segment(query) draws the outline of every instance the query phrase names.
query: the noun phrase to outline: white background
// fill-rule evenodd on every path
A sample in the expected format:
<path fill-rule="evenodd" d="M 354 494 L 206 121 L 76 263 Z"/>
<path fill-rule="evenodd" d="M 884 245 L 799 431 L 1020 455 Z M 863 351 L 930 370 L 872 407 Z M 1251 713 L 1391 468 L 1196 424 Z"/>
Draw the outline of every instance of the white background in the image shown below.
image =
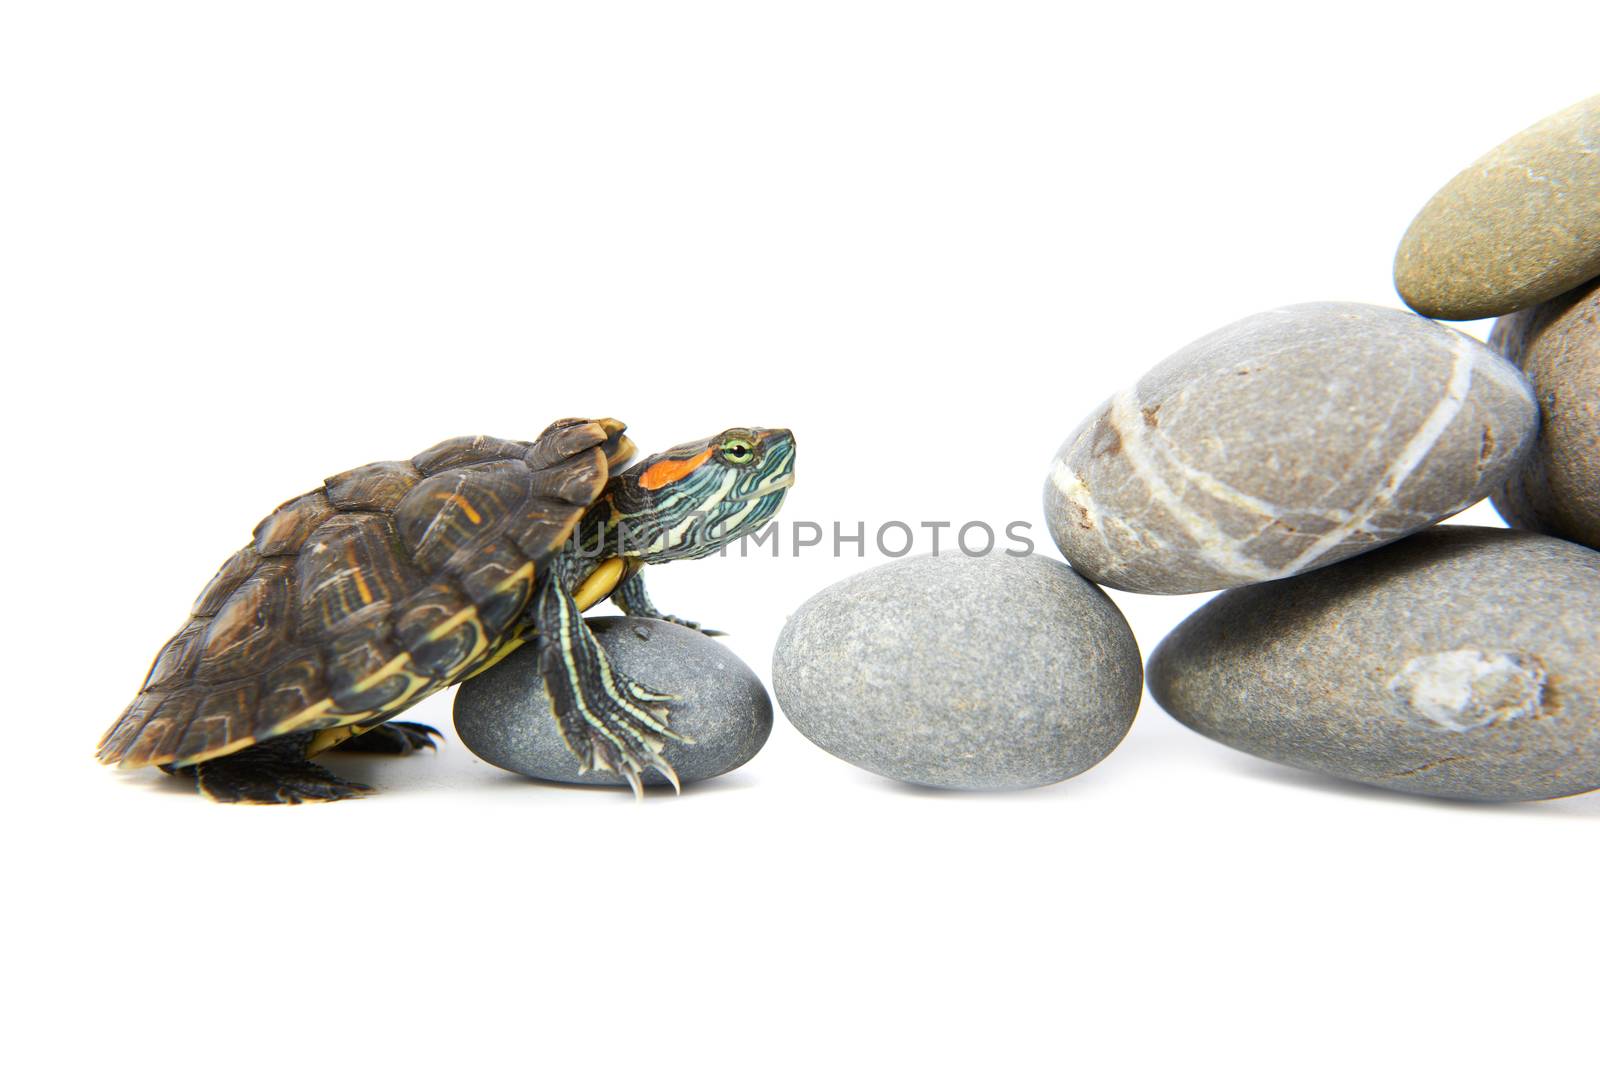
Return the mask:
<path fill-rule="evenodd" d="M 906 789 L 829 758 L 781 720 L 755 763 L 679 797 L 536 785 L 478 763 L 452 737 L 441 754 L 396 762 L 343 757 L 339 770 L 384 788 L 375 800 L 298 808 L 215 807 L 152 771 L 119 775 L 90 754 L 209 574 L 275 503 L 342 469 L 466 432 L 526 437 L 561 415 L 617 415 L 646 450 L 744 423 L 793 426 L 801 455 L 784 521 L 1033 521 L 1045 551 L 1039 493 L 1053 449 L 1099 400 L 1190 339 L 1247 313 L 1312 298 L 1395 304 L 1389 263 L 1408 220 L 1438 186 L 1500 139 L 1594 91 L 1600 20 L 1592 4 L 1163 6 L 823 3 L 798 4 L 9 4 L 0 23 L 0 337 L 6 358 L 4 580 L 9 719 L 4 979 L 12 1063 L 648 1062 L 653 1063 L 1194 1061 L 1207 1049 L 1229 1062 L 1594 1063 L 1600 796 L 1508 808 L 1428 802 L 1280 770 L 1187 733 L 1148 700 L 1123 747 L 1079 780 L 1022 794 L 971 796 Z M 797 559 L 708 560 L 653 573 L 659 604 L 732 631 L 728 645 L 763 674 L 786 613 L 817 589 L 872 562 L 812 552 Z M 1146 651 L 1202 599 L 1118 596 Z M 448 727 L 448 695 L 422 705 L 417 717 Z"/>

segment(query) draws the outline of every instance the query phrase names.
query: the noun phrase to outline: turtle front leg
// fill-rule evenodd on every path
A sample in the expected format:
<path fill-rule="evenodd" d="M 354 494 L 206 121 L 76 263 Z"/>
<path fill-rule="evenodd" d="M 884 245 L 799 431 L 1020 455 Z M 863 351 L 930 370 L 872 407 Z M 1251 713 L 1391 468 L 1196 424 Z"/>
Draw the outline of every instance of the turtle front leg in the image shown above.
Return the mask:
<path fill-rule="evenodd" d="M 642 570 L 635 573 L 617 586 L 610 598 L 625 615 L 657 619 L 694 629 L 710 636 L 720 636 L 726 632 L 703 627 L 698 623 L 679 617 L 664 613 L 657 609 L 648 596 Z"/>
<path fill-rule="evenodd" d="M 678 789 L 677 774 L 661 753 L 667 739 L 692 744 L 692 740 L 671 730 L 667 724 L 672 696 L 647 689 L 615 669 L 591 632 L 558 567 L 541 589 L 535 607 L 541 672 L 562 737 L 585 773 L 593 769 L 612 770 L 626 777 L 636 797 L 642 794 L 641 772 L 653 766 Z"/>

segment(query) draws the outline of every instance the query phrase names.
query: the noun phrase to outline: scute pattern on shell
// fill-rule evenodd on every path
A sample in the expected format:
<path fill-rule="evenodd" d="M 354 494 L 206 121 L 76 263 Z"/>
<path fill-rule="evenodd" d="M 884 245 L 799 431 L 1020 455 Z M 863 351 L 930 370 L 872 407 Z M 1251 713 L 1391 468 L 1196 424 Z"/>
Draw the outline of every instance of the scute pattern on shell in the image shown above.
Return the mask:
<path fill-rule="evenodd" d="M 253 547 L 255 553 L 262 556 L 292 555 L 297 553 L 311 533 L 323 522 L 336 513 L 324 490 L 316 490 L 284 503 L 255 527 Z"/>
<path fill-rule="evenodd" d="M 422 477 L 421 472 L 410 462 L 378 462 L 354 469 L 326 480 L 325 491 L 327 499 L 333 507 L 343 511 L 392 511 L 407 493 Z"/>
<path fill-rule="evenodd" d="M 414 570 L 398 549 L 390 517 L 376 513 L 337 514 L 319 527 L 294 560 L 295 590 L 299 613 L 297 634 L 314 641 L 328 641 L 361 628 L 380 624 L 409 588 L 419 584 Z"/>
<path fill-rule="evenodd" d="M 431 475 L 407 493 L 393 513 L 393 522 L 403 548 L 423 571 L 458 570 L 469 565 L 477 548 L 491 541 L 508 517 L 520 510 L 530 493 L 530 472 L 521 460 L 494 460 Z"/>
<path fill-rule="evenodd" d="M 158 654 L 138 696 L 101 740 L 99 759 L 127 766 L 190 764 L 220 756 L 281 733 L 380 720 L 456 680 L 497 648 L 532 597 L 541 563 L 559 549 L 602 488 L 611 466 L 631 449 L 616 420 L 562 420 L 531 443 L 479 436 L 449 439 L 407 460 L 364 465 L 327 479 L 323 487 L 287 501 L 256 526 L 252 542 L 228 559 L 194 604 L 191 617 Z"/>

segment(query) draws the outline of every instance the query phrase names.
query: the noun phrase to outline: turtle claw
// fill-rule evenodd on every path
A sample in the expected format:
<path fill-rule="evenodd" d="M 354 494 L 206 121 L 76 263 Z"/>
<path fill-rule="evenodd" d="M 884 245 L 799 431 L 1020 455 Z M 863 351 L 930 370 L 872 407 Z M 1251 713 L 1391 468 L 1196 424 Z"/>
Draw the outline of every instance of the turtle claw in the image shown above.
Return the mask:
<path fill-rule="evenodd" d="M 610 772 L 621 776 L 628 784 L 636 800 L 642 799 L 644 787 L 643 773 L 654 768 L 673 788 L 675 793 L 681 795 L 681 782 L 673 766 L 662 754 L 663 742 L 668 738 L 692 744 L 692 740 L 667 728 L 663 723 L 658 728 L 660 738 L 644 737 L 644 731 L 625 727 L 621 731 L 598 729 L 591 729 L 578 746 L 568 745 L 577 755 L 586 745 L 589 758 L 586 762 L 580 755 L 580 774 L 586 774 L 592 771 Z"/>
<path fill-rule="evenodd" d="M 594 771 L 611 772 L 625 778 L 637 797 L 643 793 L 642 774 L 654 767 L 677 790 L 681 790 L 676 772 L 661 752 L 668 740 L 693 745 L 693 739 L 669 727 L 670 702 L 677 698 L 640 685 L 616 671 L 602 655 L 597 662 L 599 678 L 580 677 L 575 688 L 565 675 L 547 676 L 547 687 L 560 733 L 578 762 L 582 775 Z"/>
<path fill-rule="evenodd" d="M 680 780 L 675 770 L 669 762 L 664 759 L 658 759 L 654 766 L 668 781 L 672 787 L 676 796 L 681 796 L 682 792 Z"/>
<path fill-rule="evenodd" d="M 697 622 L 672 615 L 662 615 L 656 618 L 697 631 L 709 637 L 725 636 L 727 632 L 703 626 Z"/>
<path fill-rule="evenodd" d="M 693 745 L 693 739 L 668 727 L 669 703 L 676 697 L 647 689 L 606 666 L 611 684 L 600 687 L 600 693 L 582 693 L 575 714 L 562 709 L 563 699 L 555 699 L 558 726 L 580 765 L 580 772 L 607 771 L 624 777 L 637 799 L 643 796 L 643 773 L 653 767 L 681 794 L 681 786 L 675 770 L 661 752 L 668 740 Z"/>
<path fill-rule="evenodd" d="M 362 753 L 403 756 L 426 750 L 435 750 L 439 747 L 436 739 L 442 739 L 442 732 L 432 726 L 420 723 L 391 721 L 379 725 L 360 734 L 354 735 L 337 746 L 337 751 L 343 753 Z"/>
<path fill-rule="evenodd" d="M 631 753 L 625 755 L 608 743 L 604 745 L 595 744 L 591 737 L 591 757 L 587 764 L 580 762 L 580 775 L 595 771 L 609 772 L 620 775 L 628 784 L 636 801 L 642 800 L 644 788 L 642 776 L 645 771 L 653 768 L 661 774 L 673 788 L 676 795 L 681 795 L 681 782 L 671 763 L 652 747 L 646 749 L 643 758 Z"/>
<path fill-rule="evenodd" d="M 654 752 L 646 767 L 636 771 L 629 769 L 625 774 L 634 795 L 636 801 L 642 800 L 643 794 L 642 771 L 654 768 L 672 787 L 676 796 L 682 796 L 681 783 L 673 766 L 658 752 Z"/>

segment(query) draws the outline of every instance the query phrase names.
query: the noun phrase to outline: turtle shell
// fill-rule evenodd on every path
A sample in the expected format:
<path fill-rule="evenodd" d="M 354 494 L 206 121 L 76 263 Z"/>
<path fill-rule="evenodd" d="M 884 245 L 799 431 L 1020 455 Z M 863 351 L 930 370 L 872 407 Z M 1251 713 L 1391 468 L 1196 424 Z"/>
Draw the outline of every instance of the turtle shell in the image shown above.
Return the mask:
<path fill-rule="evenodd" d="M 608 420 L 559 420 L 531 443 L 484 437 L 451 438 L 406 461 L 368 464 L 329 478 L 322 487 L 285 502 L 258 524 L 251 542 L 227 560 L 196 600 L 190 618 L 157 656 L 140 692 L 100 742 L 99 760 L 126 766 L 198 764 L 284 733 L 379 721 L 464 677 L 517 633 L 544 563 L 562 547 L 616 465 L 633 452 L 621 422 Z"/>

